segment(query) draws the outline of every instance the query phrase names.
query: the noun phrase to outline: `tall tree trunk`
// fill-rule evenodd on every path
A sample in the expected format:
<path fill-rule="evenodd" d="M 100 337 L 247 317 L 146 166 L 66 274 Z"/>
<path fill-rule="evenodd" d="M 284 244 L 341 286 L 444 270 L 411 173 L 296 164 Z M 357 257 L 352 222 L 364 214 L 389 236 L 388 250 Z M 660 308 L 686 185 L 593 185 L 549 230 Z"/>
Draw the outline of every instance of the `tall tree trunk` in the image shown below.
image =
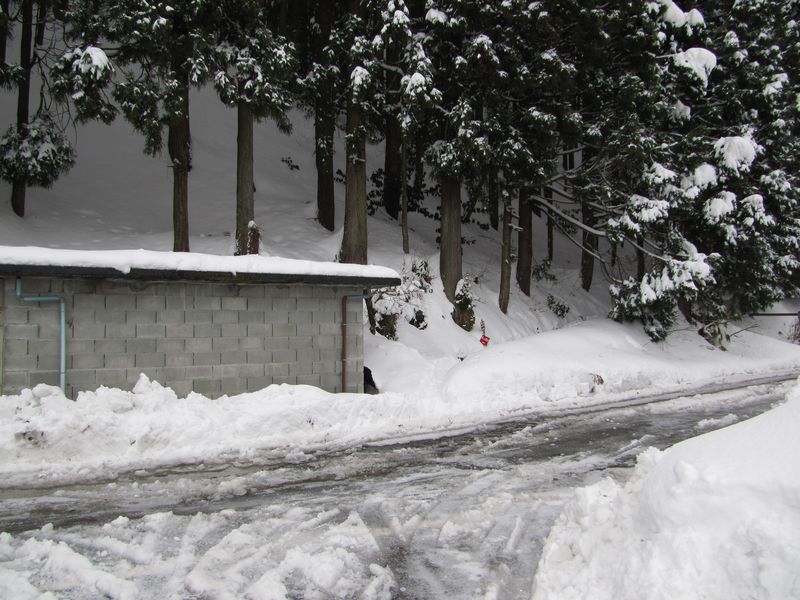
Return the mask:
<path fill-rule="evenodd" d="M 401 141 L 401 148 L 400 152 L 401 160 L 401 171 L 402 175 L 401 184 L 401 219 L 402 241 L 403 251 L 405 255 L 410 253 L 408 222 L 407 163 L 407 142 L 404 136 Z"/>
<path fill-rule="evenodd" d="M 443 175 L 440 180 L 441 206 L 440 274 L 445 294 L 449 301 L 453 302 L 455 298 L 456 287 L 462 276 L 461 231 L 461 181 L 453 177 Z"/>
<path fill-rule="evenodd" d="M 412 188 L 412 198 L 417 211 L 422 204 L 424 197 L 424 181 L 425 177 L 423 155 L 423 143 L 421 135 L 418 133 L 414 142 L 414 178 Z"/>
<path fill-rule="evenodd" d="M 491 227 L 497 231 L 499 228 L 499 193 L 498 174 L 496 169 L 492 167 L 487 178 L 487 188 L 488 208 Z"/>
<path fill-rule="evenodd" d="M 593 253 L 596 253 L 598 245 L 598 239 L 596 235 L 584 230 L 582 233 L 581 272 L 582 286 L 584 290 L 589 291 L 592 283 L 594 267 L 594 258 Z M 595 217 L 591 208 L 584 204 L 582 207 L 582 222 L 588 226 L 593 227 L 595 223 Z"/>
<path fill-rule="evenodd" d="M 173 71 L 177 74 L 181 97 L 180 102 L 180 114 L 175 114 L 170 117 L 168 123 L 168 149 L 173 171 L 173 222 L 174 238 L 173 251 L 178 252 L 189 252 L 188 195 L 188 175 L 191 168 L 191 147 L 189 105 L 189 81 L 188 60 L 191 52 L 183 52 L 177 51 L 172 58 Z"/>
<path fill-rule="evenodd" d="M 346 165 L 346 185 L 344 227 L 341 255 L 341 262 L 367 264 L 367 212 L 365 136 L 362 127 L 363 116 L 361 108 L 351 100 L 348 105 L 346 119 L 346 146 L 347 150 Z"/>
<path fill-rule="evenodd" d="M 317 174 L 317 217 L 320 225 L 329 231 L 333 231 L 335 226 L 334 164 L 333 166 L 334 150 L 335 118 L 332 104 L 334 99 L 326 97 L 326 103 L 318 99 L 315 112 L 315 154 Z"/>
<path fill-rule="evenodd" d="M 384 182 L 383 197 L 385 210 L 392 219 L 398 219 L 401 190 L 402 172 L 400 156 L 401 134 L 399 123 L 395 115 L 387 115 L 386 120 L 384 175 Z"/>
<path fill-rule="evenodd" d="M 499 295 L 499 308 L 505 314 L 507 313 L 510 296 L 511 264 L 512 256 L 511 247 L 512 245 L 513 215 L 511 204 L 508 200 L 503 203 L 503 224 L 502 237 L 501 260 L 500 286 Z"/>
<path fill-rule="evenodd" d="M 29 108 L 31 77 L 32 59 L 33 17 L 33 0 L 23 0 L 22 7 L 22 21 L 20 51 L 20 65 L 23 73 L 23 77 L 19 84 L 18 93 L 17 116 L 17 129 L 22 137 L 26 137 L 29 120 Z M 25 211 L 26 188 L 27 184 L 24 178 L 16 178 L 12 184 L 11 206 L 15 214 L 20 217 L 24 217 Z"/>
<path fill-rule="evenodd" d="M 41 47 L 44 43 L 44 37 L 48 6 L 47 0 L 38 0 L 37 22 L 35 28 L 35 44 Z"/>
<path fill-rule="evenodd" d="M 637 265 L 637 278 L 640 282 L 644 278 L 646 271 L 645 252 L 638 248 L 636 249 Z M 637 237 L 637 243 L 640 247 L 644 247 L 644 239 L 641 235 Z"/>
<path fill-rule="evenodd" d="M 552 262 L 554 255 L 554 223 L 553 218 L 549 210 L 547 212 L 547 247 L 548 261 Z"/>
<path fill-rule="evenodd" d="M 317 217 L 320 225 L 329 231 L 334 231 L 335 223 L 334 168 L 333 164 L 334 152 L 334 138 L 336 123 L 333 84 L 324 78 L 320 83 L 315 100 L 315 154 L 317 174 Z M 324 50 L 329 41 L 332 26 L 334 2 L 322 2 L 315 5 L 315 17 L 317 28 L 311 38 L 311 50 L 314 60 L 325 66 L 330 62 Z"/>
<path fill-rule="evenodd" d="M 386 212 L 392 219 L 397 219 L 400 206 L 401 182 L 405 180 L 405 173 L 402 173 L 400 151 L 402 133 L 397 115 L 390 112 L 386 113 L 385 124 L 385 147 L 383 199 Z M 399 105 L 400 95 L 400 75 L 392 70 L 385 70 L 385 86 L 388 106 Z M 385 57 L 387 64 L 394 65 L 400 62 L 400 52 L 395 43 L 388 43 Z"/>
<path fill-rule="evenodd" d="M 253 167 L 254 163 L 253 148 L 253 132 L 254 116 L 249 104 L 240 101 L 237 105 L 237 163 L 236 186 L 236 243 L 235 254 L 239 255 L 248 253 L 249 224 L 254 220 L 254 194 Z M 244 91 L 240 82 L 240 93 Z"/>
<path fill-rule="evenodd" d="M 528 200 L 528 189 L 521 188 L 519 194 L 519 219 L 518 246 L 518 257 L 516 273 L 516 279 L 521 290 L 526 296 L 530 296 L 533 252 L 532 251 L 532 211 L 531 206 Z"/>
<path fill-rule="evenodd" d="M 9 16 L 10 4 L 9 0 L 0 0 L 0 11 L 2 11 L 0 18 L 0 64 L 5 63 L 6 59 L 6 47 L 9 34 Z"/>

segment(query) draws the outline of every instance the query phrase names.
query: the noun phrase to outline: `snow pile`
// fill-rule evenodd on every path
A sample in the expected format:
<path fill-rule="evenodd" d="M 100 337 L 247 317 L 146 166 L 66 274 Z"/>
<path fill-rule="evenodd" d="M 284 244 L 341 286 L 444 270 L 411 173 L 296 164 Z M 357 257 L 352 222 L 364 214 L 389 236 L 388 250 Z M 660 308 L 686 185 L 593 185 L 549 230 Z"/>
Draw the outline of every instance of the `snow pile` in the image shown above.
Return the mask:
<path fill-rule="evenodd" d="M 800 365 L 800 347 L 743 331 L 725 353 L 711 347 L 694 333 L 677 334 L 662 344 L 653 344 L 637 325 L 622 325 L 609 321 L 596 321 L 485 349 L 459 363 L 456 359 L 429 364 L 424 357 L 389 341 L 382 359 L 398 373 L 397 387 L 409 386 L 407 393 L 384 393 L 376 395 L 331 394 L 310 386 L 273 385 L 256 392 L 212 400 L 195 393 L 179 399 L 173 391 L 142 376 L 132 391 L 105 388 L 79 393 L 74 403 L 57 388 L 41 384 L 16 396 L 0 397 L 0 487 L 35 486 L 111 479 L 123 473 L 199 464 L 258 464 L 304 460 L 308 453 L 460 431 L 529 413 L 634 399 L 638 396 L 795 369 Z M 391 370 L 382 363 L 378 371 Z"/>
<path fill-rule="evenodd" d="M 251 522 L 240 523 L 241 515 L 233 509 L 187 517 L 160 512 L 134 520 L 122 517 L 93 530 L 84 537 L 79 530 L 55 530 L 51 525 L 18 537 L 0 532 L 0 597 L 21 600 L 98 597 L 125 600 L 141 598 L 235 598 L 267 600 L 285 600 L 297 598 L 360 598 L 364 600 L 391 600 L 396 585 L 391 569 L 380 565 L 380 552 L 375 539 L 357 513 L 338 510 L 319 512 L 311 509 L 284 505 L 270 505 L 255 510 Z"/>
<path fill-rule="evenodd" d="M 400 277 L 394 270 L 384 267 L 270 257 L 257 255 L 223 256 L 199 253 L 163 252 L 140 249 L 136 250 L 105 250 L 101 251 L 57 249 L 27 246 L 0 246 L 0 264 L 34 266 L 57 266 L 111 268 L 126 274 L 133 269 L 210 272 L 283 274 L 396 278 Z"/>
<path fill-rule="evenodd" d="M 640 455 L 633 478 L 623 486 L 610 479 L 578 490 L 550 533 L 543 552 L 536 579 L 534 600 L 583 598 L 624 600 L 629 599 L 779 599 L 800 597 L 800 465 L 796 459 L 800 454 L 800 385 L 790 392 L 787 403 L 756 418 L 682 442 L 663 452 L 651 448 Z"/>

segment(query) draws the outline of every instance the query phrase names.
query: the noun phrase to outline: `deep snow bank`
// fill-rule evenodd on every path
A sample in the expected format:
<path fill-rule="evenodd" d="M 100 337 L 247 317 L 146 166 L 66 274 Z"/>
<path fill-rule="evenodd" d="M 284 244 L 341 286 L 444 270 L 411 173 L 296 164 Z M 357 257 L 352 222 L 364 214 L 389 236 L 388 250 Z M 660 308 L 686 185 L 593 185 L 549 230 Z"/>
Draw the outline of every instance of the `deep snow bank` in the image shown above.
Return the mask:
<path fill-rule="evenodd" d="M 607 599 L 753 599 L 776 600 L 800 597 L 800 408 L 800 383 L 790 394 L 786 404 L 750 420 L 682 442 L 663 452 L 651 448 L 640 455 L 633 477 L 624 487 L 609 479 L 578 490 L 551 531 L 543 551 L 535 583 L 534 600 Z"/>
<path fill-rule="evenodd" d="M 170 389 L 142 377 L 132 391 L 104 388 L 80 393 L 73 403 L 57 388 L 41 385 L 15 396 L 0 397 L 0 487 L 45 485 L 113 478 L 120 474 L 186 464 L 261 463 L 278 460 L 303 461 L 309 451 L 338 449 L 366 443 L 458 431 L 533 412 L 601 403 L 669 389 L 678 389 L 800 367 L 800 347 L 753 334 L 742 334 L 726 353 L 707 346 L 699 336 L 678 334 L 663 344 L 651 344 L 639 327 L 600 320 L 499 345 L 460 362 L 439 361 L 412 392 L 373 395 L 331 394 L 310 386 L 272 385 L 260 391 L 212 400 L 195 393 L 181 399 Z M 593 379 L 595 373 L 603 378 L 602 385 Z"/>

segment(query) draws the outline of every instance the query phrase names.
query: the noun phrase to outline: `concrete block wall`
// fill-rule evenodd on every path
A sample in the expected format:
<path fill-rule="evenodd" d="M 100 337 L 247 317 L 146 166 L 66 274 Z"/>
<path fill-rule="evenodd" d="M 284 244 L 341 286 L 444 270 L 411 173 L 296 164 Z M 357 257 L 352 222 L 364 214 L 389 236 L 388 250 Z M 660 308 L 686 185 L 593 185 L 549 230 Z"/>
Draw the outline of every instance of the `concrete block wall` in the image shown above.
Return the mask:
<path fill-rule="evenodd" d="M 273 383 L 310 384 L 332 392 L 341 392 L 341 296 L 362 293 L 360 288 L 311 285 L 231 284 L 182 282 L 160 282 L 22 277 L 23 295 L 58 295 L 66 301 L 66 394 L 74 398 L 80 390 L 93 390 L 102 385 L 130 390 L 141 373 L 173 389 L 180 397 L 194 391 L 210 397 L 255 391 Z M 3 394 L 13 394 L 39 383 L 59 385 L 59 303 L 27 301 L 16 296 L 14 278 L 4 278 L 0 303 L 0 359 Z M 347 392 L 363 392 L 362 301 L 351 297 L 347 304 Z"/>

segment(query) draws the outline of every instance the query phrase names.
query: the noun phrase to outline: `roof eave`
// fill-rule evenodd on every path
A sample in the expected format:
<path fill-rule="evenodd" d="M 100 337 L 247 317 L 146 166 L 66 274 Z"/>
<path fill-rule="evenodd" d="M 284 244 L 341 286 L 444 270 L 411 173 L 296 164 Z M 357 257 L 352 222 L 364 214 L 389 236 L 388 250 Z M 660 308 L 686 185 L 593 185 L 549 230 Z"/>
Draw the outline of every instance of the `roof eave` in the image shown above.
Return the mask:
<path fill-rule="evenodd" d="M 402 283 L 398 277 L 375 277 L 347 275 L 318 274 L 229 272 L 150 269 L 132 269 L 126 273 L 113 268 L 45 265 L 24 265 L 0 264 L 0 276 L 55 277 L 82 279 L 97 279 L 166 282 L 184 282 L 242 284 L 301 284 L 331 286 L 361 287 L 371 289 L 396 286 Z"/>

